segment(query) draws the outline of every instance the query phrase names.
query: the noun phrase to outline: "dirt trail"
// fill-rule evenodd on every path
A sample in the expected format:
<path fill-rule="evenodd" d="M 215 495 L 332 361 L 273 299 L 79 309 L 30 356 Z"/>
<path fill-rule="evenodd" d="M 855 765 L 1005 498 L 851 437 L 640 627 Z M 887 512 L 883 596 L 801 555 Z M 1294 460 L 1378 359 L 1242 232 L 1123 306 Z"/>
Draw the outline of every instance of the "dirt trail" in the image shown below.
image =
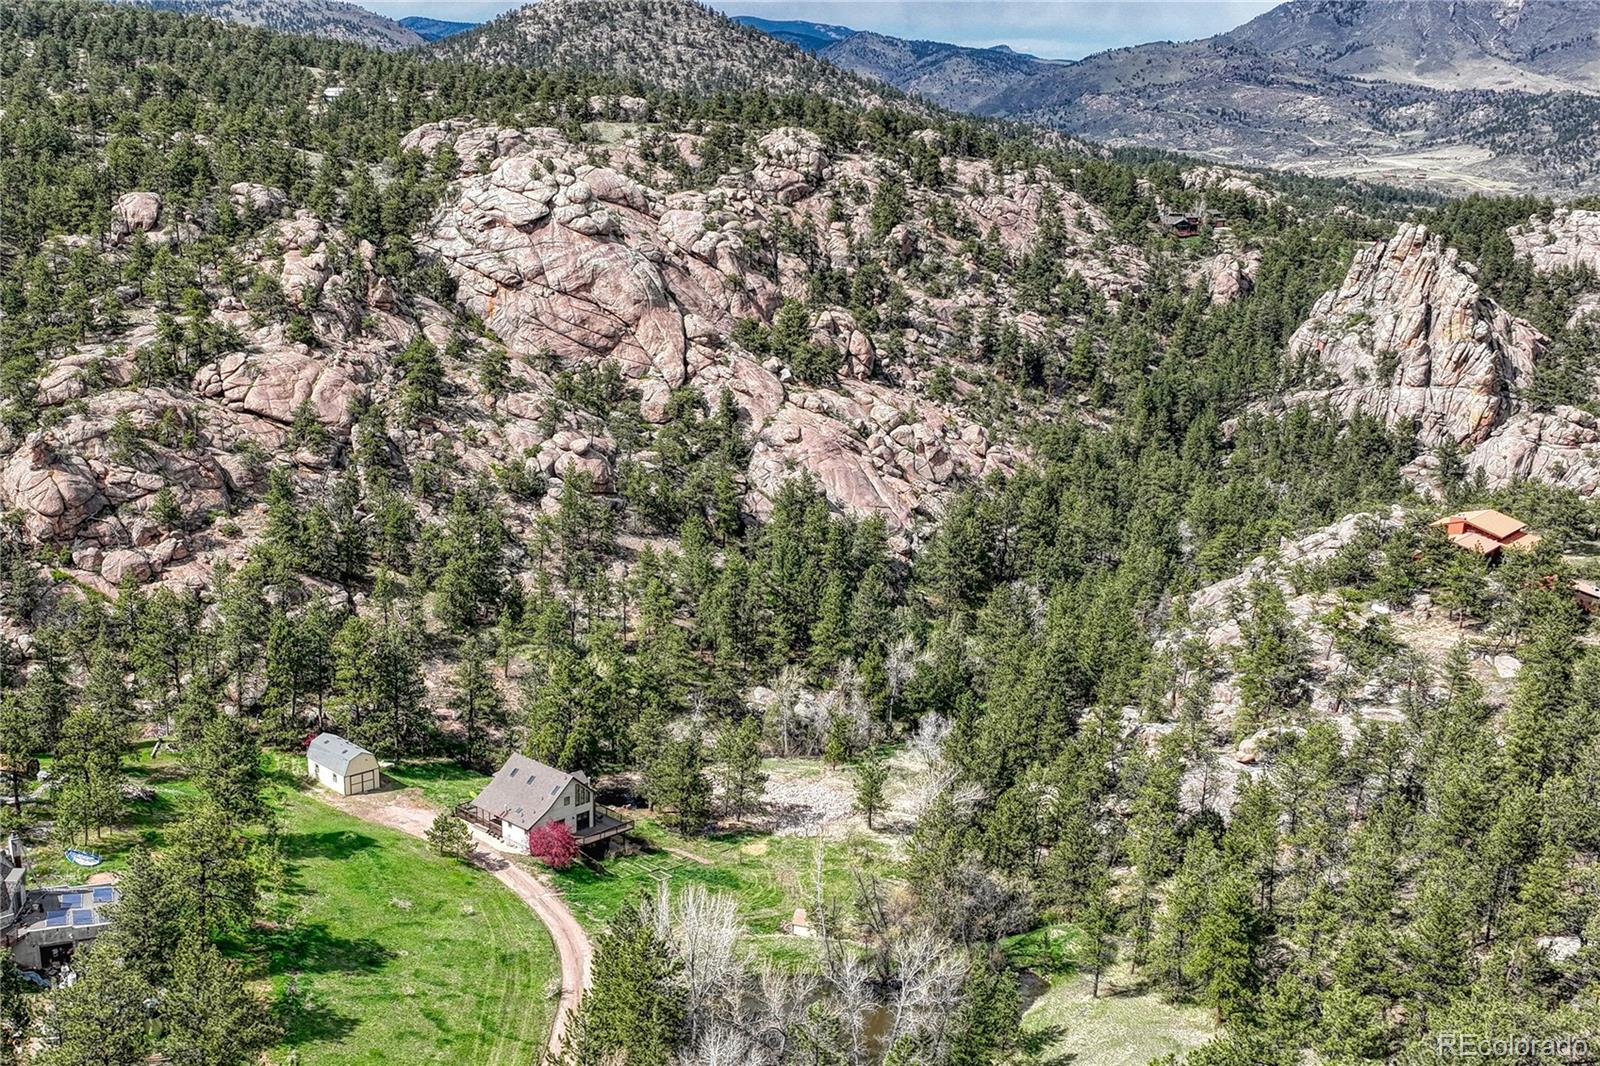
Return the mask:
<path fill-rule="evenodd" d="M 521 898 L 547 928 L 560 956 L 561 987 L 557 1013 L 549 1037 L 547 1060 L 552 1062 L 559 1050 L 570 1017 L 575 1014 L 582 991 L 590 985 L 592 950 L 588 937 L 558 893 L 527 868 L 511 860 L 481 833 L 474 832 L 473 864 L 489 872 Z M 345 798 L 318 788 L 315 793 L 331 805 L 361 819 L 421 838 L 439 811 L 411 795 L 391 790 Z"/>

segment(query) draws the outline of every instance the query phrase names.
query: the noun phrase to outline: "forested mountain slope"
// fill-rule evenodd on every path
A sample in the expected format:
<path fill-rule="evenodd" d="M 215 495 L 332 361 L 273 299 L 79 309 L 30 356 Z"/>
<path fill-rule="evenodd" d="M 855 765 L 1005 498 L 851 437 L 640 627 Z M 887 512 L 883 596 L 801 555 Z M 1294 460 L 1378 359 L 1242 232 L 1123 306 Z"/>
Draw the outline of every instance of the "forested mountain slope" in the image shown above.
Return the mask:
<path fill-rule="evenodd" d="M 305 34 L 392 51 L 420 46 L 427 38 L 407 27 L 356 4 L 339 0 L 114 0 L 159 10 L 205 15 L 229 22 L 287 33 Z"/>
<path fill-rule="evenodd" d="M 1085 978 L 1132 959 L 1126 992 L 1203 1007 L 1222 1027 L 1189 1063 L 1382 1061 L 1494 1016 L 1547 1035 L 1593 1027 L 1594 658 L 1568 588 L 1597 532 L 1583 428 L 1593 412 L 1594 215 L 1533 200 L 1419 204 L 1323 182 L 1066 152 L 1004 127 L 874 101 L 819 67 L 772 65 L 756 89 L 720 75 L 767 53 L 721 55 L 661 89 L 591 38 L 564 43 L 512 16 L 454 58 L 392 53 L 134 8 L 31 0 L 0 7 L 0 166 L 8 200 L 0 262 L 0 751 L 11 768 L 48 756 L 58 785 L 14 816 L 31 845 L 128 833 L 125 752 L 133 735 L 164 736 L 188 771 L 160 837 L 128 860 L 123 911 L 73 987 L 50 992 L 48 1064 L 143 1060 L 277 1061 L 339 1040 L 313 996 L 251 979 L 285 941 L 261 903 L 318 889 L 272 882 L 275 824 L 260 802 L 261 754 L 330 728 L 394 761 L 482 773 L 513 749 L 567 770 L 634 781 L 656 817 L 691 836 L 745 815 L 732 770 L 772 753 L 851 764 L 870 823 L 887 753 L 908 746 L 925 769 L 919 800 L 874 838 L 891 861 L 797 888 L 818 922 L 815 954 L 736 952 L 738 909 L 716 893 L 611 904 L 598 938 L 594 987 L 568 1049 L 579 1063 L 646 1048 L 654 1061 L 1002 1063 L 1021 1046 L 1017 973 L 1030 943 L 1069 944 Z M 1428 524 L 1442 508 L 1500 505 L 1545 534 L 1540 550 L 1492 569 Z M 681 40 L 742 42 L 701 11 Z M 717 845 L 760 865 L 762 853 L 741 829 Z M 1198 237 L 1171 230 L 1205 201 Z M 196 1058 L 217 1031 L 228 1054 Z"/>
<path fill-rule="evenodd" d="M 756 90 L 782 94 L 813 93 L 827 99 L 866 105 L 878 103 L 890 93 L 819 60 L 796 47 L 738 23 L 693 0 L 549 0 L 517 8 L 475 30 L 435 43 L 433 52 L 456 59 L 594 71 L 638 81 L 662 89 L 703 93 Z"/>

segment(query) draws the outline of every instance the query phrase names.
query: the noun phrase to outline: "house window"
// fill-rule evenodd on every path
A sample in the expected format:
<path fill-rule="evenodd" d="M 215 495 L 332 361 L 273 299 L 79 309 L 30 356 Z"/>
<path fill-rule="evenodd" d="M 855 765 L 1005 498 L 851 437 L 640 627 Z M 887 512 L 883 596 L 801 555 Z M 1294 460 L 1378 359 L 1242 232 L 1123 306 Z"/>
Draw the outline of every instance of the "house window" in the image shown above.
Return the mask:
<path fill-rule="evenodd" d="M 580 783 L 575 785 L 574 790 L 576 797 L 576 801 L 580 806 L 588 804 L 591 798 L 591 794 L 590 789 Z"/>
<path fill-rule="evenodd" d="M 571 796 L 562 796 L 562 806 L 571 806 Z"/>

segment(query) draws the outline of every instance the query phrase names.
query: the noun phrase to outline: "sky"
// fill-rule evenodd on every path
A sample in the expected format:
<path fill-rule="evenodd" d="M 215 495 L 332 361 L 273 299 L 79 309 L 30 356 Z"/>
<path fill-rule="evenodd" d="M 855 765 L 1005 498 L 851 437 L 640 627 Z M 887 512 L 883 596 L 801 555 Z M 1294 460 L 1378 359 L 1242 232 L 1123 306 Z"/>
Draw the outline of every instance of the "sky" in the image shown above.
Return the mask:
<path fill-rule="evenodd" d="M 907 38 L 936 40 L 982 48 L 1002 44 L 1046 58 L 1074 59 L 1106 49 L 1160 40 L 1191 40 L 1226 31 L 1275 6 L 1275 0 L 991 0 L 879 0 L 875 2 L 845 2 L 841 0 L 707 0 L 712 6 L 727 13 L 830 23 Z M 394 18 L 416 15 L 459 21 L 482 21 L 521 4 L 525 0 L 356 0 L 364 6 Z"/>

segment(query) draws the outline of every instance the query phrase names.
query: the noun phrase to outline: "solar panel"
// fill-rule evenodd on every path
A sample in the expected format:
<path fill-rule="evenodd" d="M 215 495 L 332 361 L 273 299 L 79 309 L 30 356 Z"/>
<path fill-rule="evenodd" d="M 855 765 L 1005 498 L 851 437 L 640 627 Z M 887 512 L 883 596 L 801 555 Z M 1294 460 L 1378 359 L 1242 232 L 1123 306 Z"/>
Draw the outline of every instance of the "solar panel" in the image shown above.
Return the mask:
<path fill-rule="evenodd" d="M 51 911 L 47 913 L 46 925 L 49 927 L 58 927 L 68 925 L 68 913 L 65 911 Z"/>
<path fill-rule="evenodd" d="M 60 895 L 59 899 L 63 906 L 69 909 L 75 907 L 80 906 L 88 902 L 84 893 L 74 892 L 67 892 Z"/>
<path fill-rule="evenodd" d="M 71 924 L 75 926 L 83 926 L 92 924 L 97 920 L 97 916 L 94 911 L 87 909 L 76 909 L 71 912 Z"/>
<path fill-rule="evenodd" d="M 115 889 L 107 886 L 94 888 L 92 894 L 94 903 L 106 903 L 116 901 L 116 893 Z"/>

